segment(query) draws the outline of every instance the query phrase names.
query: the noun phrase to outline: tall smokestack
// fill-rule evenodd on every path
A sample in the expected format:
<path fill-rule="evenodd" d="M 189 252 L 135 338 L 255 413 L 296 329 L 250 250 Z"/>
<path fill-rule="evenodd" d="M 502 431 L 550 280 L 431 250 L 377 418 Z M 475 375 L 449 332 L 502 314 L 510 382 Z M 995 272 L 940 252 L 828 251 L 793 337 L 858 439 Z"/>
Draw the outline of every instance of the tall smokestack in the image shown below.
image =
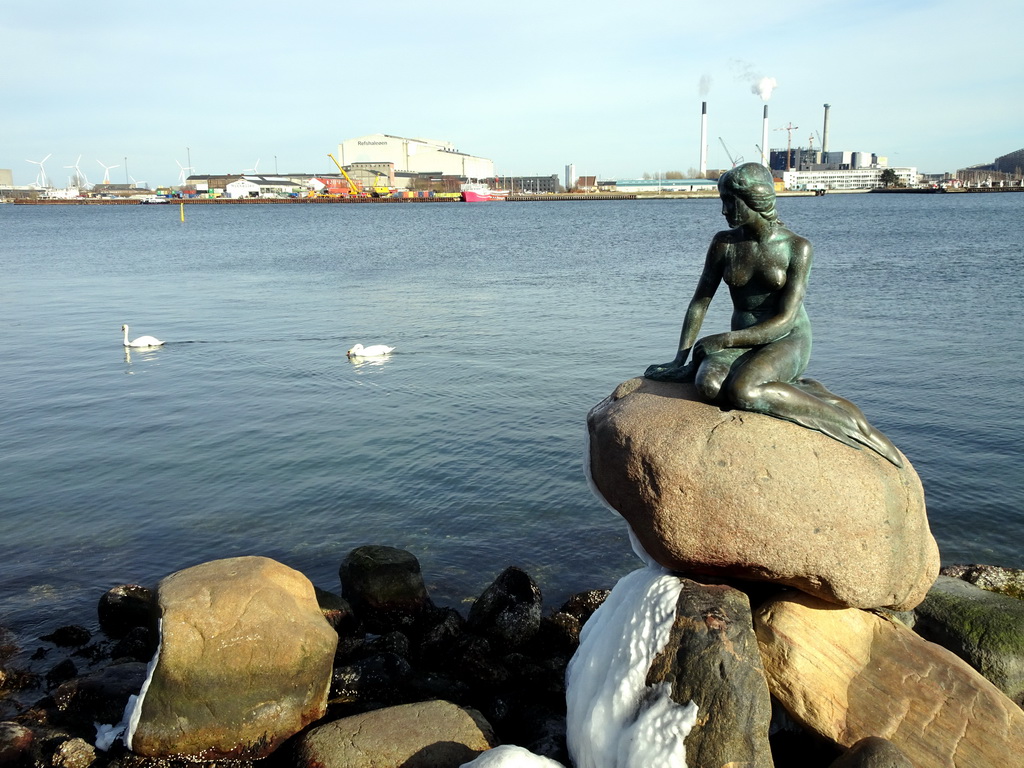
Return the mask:
<path fill-rule="evenodd" d="M 705 178 L 707 173 L 707 104 L 705 100 L 702 104 L 700 139 L 700 165 L 699 163 L 700 178 Z"/>
<path fill-rule="evenodd" d="M 829 151 L 829 117 L 830 105 L 826 103 L 824 106 L 824 118 L 822 138 L 822 152 L 825 153 Z M 824 156 L 821 161 L 825 162 Z"/>
<path fill-rule="evenodd" d="M 761 163 L 769 168 L 768 132 L 768 107 L 765 103 L 763 113 L 763 124 L 761 146 Z"/>

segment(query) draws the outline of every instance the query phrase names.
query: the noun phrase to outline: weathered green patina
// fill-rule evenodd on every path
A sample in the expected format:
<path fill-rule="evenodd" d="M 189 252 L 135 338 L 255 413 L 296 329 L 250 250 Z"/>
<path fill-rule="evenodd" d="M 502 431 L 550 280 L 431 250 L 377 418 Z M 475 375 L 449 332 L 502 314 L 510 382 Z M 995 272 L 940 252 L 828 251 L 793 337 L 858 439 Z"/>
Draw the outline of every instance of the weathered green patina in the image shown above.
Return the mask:
<path fill-rule="evenodd" d="M 850 446 L 867 446 L 897 466 L 903 466 L 899 452 L 882 433 L 870 425 L 856 405 L 830 392 L 819 382 L 802 376 L 809 362 L 812 338 L 810 322 L 803 303 L 812 262 L 812 244 L 784 226 L 777 216 L 774 182 L 768 169 L 757 163 L 745 163 L 724 174 L 719 181 L 722 211 L 731 229 L 717 233 L 712 240 L 698 285 L 687 309 L 675 360 L 648 367 L 645 376 L 659 381 L 694 381 L 703 399 L 729 407 L 771 415 L 822 432 Z M 722 282 L 727 284 L 734 304 L 730 331 L 697 338 L 709 305 Z"/>

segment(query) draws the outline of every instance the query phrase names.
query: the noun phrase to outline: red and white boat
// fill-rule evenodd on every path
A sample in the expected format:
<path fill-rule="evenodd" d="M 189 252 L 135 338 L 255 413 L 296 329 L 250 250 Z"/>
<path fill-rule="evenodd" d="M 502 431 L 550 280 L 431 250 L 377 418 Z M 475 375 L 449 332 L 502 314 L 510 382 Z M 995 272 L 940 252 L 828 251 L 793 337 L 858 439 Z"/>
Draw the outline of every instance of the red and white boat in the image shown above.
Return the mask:
<path fill-rule="evenodd" d="M 486 183 L 466 183 L 461 185 L 461 191 L 462 197 L 465 202 L 481 202 L 505 200 L 509 193 L 508 190 L 498 190 L 490 188 Z"/>

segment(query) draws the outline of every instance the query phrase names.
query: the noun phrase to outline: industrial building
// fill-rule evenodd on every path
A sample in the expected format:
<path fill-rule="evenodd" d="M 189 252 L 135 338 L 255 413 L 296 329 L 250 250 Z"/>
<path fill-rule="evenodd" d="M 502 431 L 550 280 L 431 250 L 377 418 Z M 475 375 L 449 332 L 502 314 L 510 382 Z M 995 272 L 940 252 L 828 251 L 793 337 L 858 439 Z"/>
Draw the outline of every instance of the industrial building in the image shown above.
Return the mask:
<path fill-rule="evenodd" d="M 976 165 L 957 170 L 956 177 L 961 183 L 971 186 L 984 186 L 1003 185 L 1014 182 L 1024 183 L 1024 149 L 1021 149 L 996 158 L 992 163 Z"/>
<path fill-rule="evenodd" d="M 896 175 L 897 184 L 909 187 L 918 185 L 918 175 L 916 167 L 897 167 L 889 168 L 877 165 L 861 168 L 842 168 L 782 171 L 782 177 L 785 190 L 858 190 L 871 189 L 883 186 L 881 178 L 883 171 L 892 170 Z"/>
<path fill-rule="evenodd" d="M 776 178 L 782 178 L 784 188 L 794 190 L 837 190 L 870 189 L 881 185 L 881 175 L 887 168 L 887 159 L 870 152 L 850 151 L 831 151 L 829 145 L 830 104 L 824 104 L 824 116 L 820 149 L 793 147 L 788 143 L 786 149 L 768 149 L 769 125 L 768 105 L 764 106 L 762 124 L 762 162 L 770 168 Z M 707 102 L 702 102 L 700 140 L 700 176 L 705 177 L 714 175 L 707 171 L 706 162 L 708 131 L 708 113 Z M 898 183 L 908 186 L 918 185 L 917 169 L 912 167 L 890 169 L 896 173 Z M 791 140 L 793 126 L 786 126 Z"/>
<path fill-rule="evenodd" d="M 508 190 L 512 193 L 532 194 L 555 193 L 562 191 L 557 174 L 543 176 L 501 176 L 495 177 L 494 182 L 498 188 Z"/>
<path fill-rule="evenodd" d="M 389 163 L 393 165 L 395 174 L 429 174 L 470 179 L 491 179 L 495 176 L 494 161 L 460 152 L 449 142 L 417 138 L 407 138 L 383 134 L 372 134 L 344 140 L 338 144 L 338 161 L 344 166 L 367 163 L 372 164 Z"/>
<path fill-rule="evenodd" d="M 717 193 L 717 180 L 711 179 L 638 179 L 628 180 L 621 179 L 617 180 L 597 182 L 597 186 L 601 191 L 627 193 L 664 193 L 697 192 Z"/>

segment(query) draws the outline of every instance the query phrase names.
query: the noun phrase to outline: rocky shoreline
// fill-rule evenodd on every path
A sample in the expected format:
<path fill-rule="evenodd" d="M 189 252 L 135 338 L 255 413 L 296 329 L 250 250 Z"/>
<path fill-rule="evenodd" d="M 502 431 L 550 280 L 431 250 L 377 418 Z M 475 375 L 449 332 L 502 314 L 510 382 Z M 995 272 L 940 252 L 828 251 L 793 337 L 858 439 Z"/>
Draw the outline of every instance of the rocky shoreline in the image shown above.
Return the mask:
<path fill-rule="evenodd" d="M 608 590 L 585 591 L 544 616 L 541 591 L 530 576 L 516 567 L 505 568 L 465 614 L 432 603 L 413 554 L 387 547 L 364 547 L 353 551 L 341 566 L 338 592 L 315 590 L 320 612 L 337 634 L 325 713 L 264 756 L 221 756 L 220 762 L 294 766 L 463 765 L 485 748 L 511 743 L 567 766 L 572 765 L 566 746 L 566 668 L 579 644 L 580 629 L 607 596 Z M 131 752 L 117 741 L 106 752 L 96 748 L 96 723 L 117 723 L 131 695 L 138 693 L 158 643 L 158 598 L 154 587 L 121 584 L 99 598 L 98 615 L 102 633 L 94 636 L 82 626 L 60 626 L 41 638 L 24 668 L 9 662 L 17 651 L 5 637 L 0 654 L 0 766 L 35 766 L 51 768 L 143 768 L 213 762 L 193 755 L 148 757 Z M 992 681 L 1020 708 L 1024 697 L 1024 571 L 982 566 L 948 567 L 918 609 L 907 613 L 863 612 L 916 626 L 920 635 L 953 651 Z M 793 723 L 773 701 L 774 718 L 769 739 L 774 766 L 827 767 L 844 758 L 841 749 Z M 467 719 L 439 752 L 419 753 L 418 762 L 380 762 L 376 759 L 402 752 L 402 740 L 414 737 L 402 718 L 438 720 L 437 728 L 449 728 L 453 713 Z M 778 586 L 730 580 L 729 584 L 746 595 L 754 612 L 780 594 Z M 380 729 L 376 757 L 354 743 L 344 724 L 357 722 L 360 734 Z M 332 739 L 322 728 L 329 723 L 339 733 Z M 696 576 L 705 583 L 724 582 Z"/>

